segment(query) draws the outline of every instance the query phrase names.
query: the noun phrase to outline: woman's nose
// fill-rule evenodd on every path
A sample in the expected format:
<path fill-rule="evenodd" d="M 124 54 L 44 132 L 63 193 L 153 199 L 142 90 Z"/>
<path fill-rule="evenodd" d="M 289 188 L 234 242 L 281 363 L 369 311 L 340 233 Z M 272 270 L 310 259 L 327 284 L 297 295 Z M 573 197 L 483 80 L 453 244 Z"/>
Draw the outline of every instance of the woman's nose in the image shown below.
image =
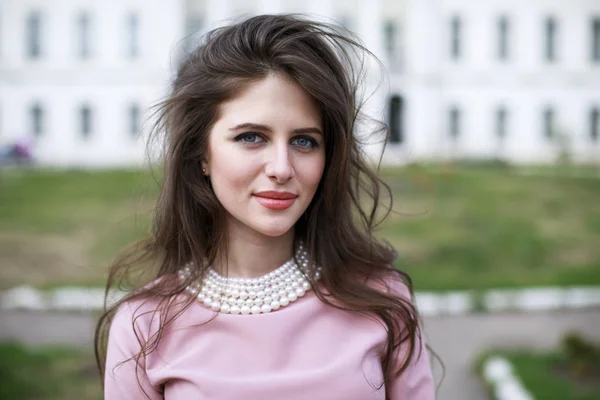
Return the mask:
<path fill-rule="evenodd" d="M 269 150 L 268 159 L 265 168 L 265 172 L 270 178 L 275 180 L 279 183 L 285 183 L 294 176 L 295 172 L 292 163 L 290 151 L 287 143 L 280 143 L 276 144 L 274 143 Z"/>

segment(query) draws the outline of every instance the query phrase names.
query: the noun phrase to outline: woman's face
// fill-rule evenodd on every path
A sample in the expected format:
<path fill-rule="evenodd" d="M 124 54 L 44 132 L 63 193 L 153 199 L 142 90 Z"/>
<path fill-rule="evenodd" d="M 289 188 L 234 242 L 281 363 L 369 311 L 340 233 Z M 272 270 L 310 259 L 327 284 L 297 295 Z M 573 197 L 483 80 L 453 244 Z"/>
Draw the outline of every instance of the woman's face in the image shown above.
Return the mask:
<path fill-rule="evenodd" d="M 229 233 L 236 236 L 232 230 L 241 230 L 271 237 L 280 236 L 290 231 L 309 205 L 316 191 L 323 173 L 325 162 L 324 138 L 320 112 L 313 100 L 298 84 L 288 78 L 273 74 L 262 80 L 250 84 L 234 98 L 222 104 L 220 110 L 220 118 L 214 125 L 210 133 L 208 159 L 203 165 L 218 199 L 227 212 Z"/>

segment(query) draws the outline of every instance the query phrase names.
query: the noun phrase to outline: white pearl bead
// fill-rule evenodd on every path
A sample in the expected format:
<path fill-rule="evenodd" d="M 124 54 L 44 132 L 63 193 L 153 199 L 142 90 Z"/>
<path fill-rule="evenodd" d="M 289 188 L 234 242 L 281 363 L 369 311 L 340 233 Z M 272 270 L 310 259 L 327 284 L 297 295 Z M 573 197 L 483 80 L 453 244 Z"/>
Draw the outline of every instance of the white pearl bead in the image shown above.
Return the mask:
<path fill-rule="evenodd" d="M 260 309 L 261 312 L 263 313 L 267 313 L 271 311 L 271 306 L 268 304 L 263 304 Z"/>
<path fill-rule="evenodd" d="M 222 276 L 214 270 L 210 268 L 205 276 L 188 285 L 185 290 L 213 310 L 233 314 L 266 313 L 287 305 L 305 294 L 311 287 L 305 275 L 313 275 L 314 279 L 318 279 L 322 272 L 321 268 L 313 265 L 313 272 L 308 267 L 308 254 L 302 242 L 298 247 L 294 258 L 287 261 L 278 268 L 260 278 L 228 278 Z M 185 282 L 192 276 L 193 263 L 187 263 L 177 273 L 180 279 Z"/>

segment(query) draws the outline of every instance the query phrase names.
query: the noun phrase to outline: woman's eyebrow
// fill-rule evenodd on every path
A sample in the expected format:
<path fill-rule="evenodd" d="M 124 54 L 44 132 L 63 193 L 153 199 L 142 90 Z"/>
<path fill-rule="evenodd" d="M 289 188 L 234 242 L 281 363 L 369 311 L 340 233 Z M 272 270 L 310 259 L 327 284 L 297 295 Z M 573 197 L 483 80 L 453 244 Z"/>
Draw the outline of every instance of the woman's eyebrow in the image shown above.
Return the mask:
<path fill-rule="evenodd" d="M 251 123 L 243 123 L 229 129 L 232 131 L 242 129 L 251 129 L 269 132 L 273 132 L 272 128 L 266 125 Z M 323 135 L 321 130 L 316 127 L 307 127 L 303 128 L 294 129 L 292 132 L 295 134 L 313 133 L 316 134 Z"/>

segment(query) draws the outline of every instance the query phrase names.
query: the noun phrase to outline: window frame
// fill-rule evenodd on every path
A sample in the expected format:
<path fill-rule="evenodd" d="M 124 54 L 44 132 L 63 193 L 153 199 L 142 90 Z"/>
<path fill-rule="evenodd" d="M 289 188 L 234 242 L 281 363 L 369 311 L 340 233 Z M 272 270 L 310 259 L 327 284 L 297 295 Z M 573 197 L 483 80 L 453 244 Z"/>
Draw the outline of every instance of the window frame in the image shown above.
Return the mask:
<path fill-rule="evenodd" d="M 505 61 L 509 60 L 510 56 L 510 40 L 511 26 L 510 21 L 507 15 L 502 15 L 498 18 L 497 25 L 497 33 L 498 37 L 497 48 L 497 58 L 501 61 Z"/>
<path fill-rule="evenodd" d="M 92 107 L 88 104 L 83 104 L 79 109 L 79 127 L 80 135 L 84 140 L 88 140 L 92 137 L 93 133 L 93 112 Z"/>
<path fill-rule="evenodd" d="M 543 109 L 542 116 L 543 135 L 546 139 L 550 140 L 554 140 L 556 135 L 556 111 L 554 106 L 548 105 Z"/>
<path fill-rule="evenodd" d="M 544 60 L 549 63 L 554 63 L 558 60 L 557 52 L 557 39 L 559 27 L 557 18 L 553 16 L 547 16 L 544 21 Z"/>
<path fill-rule="evenodd" d="M 125 23 L 126 38 L 125 42 L 126 48 L 125 50 L 127 58 L 131 60 L 137 59 L 141 56 L 140 39 L 140 20 L 139 13 L 132 11 L 126 14 Z"/>
<path fill-rule="evenodd" d="M 77 37 L 77 55 L 79 59 L 85 60 L 91 58 L 92 53 L 91 42 L 91 35 L 92 23 L 90 13 L 86 12 L 81 12 L 77 17 L 76 25 Z"/>
<path fill-rule="evenodd" d="M 496 108 L 495 113 L 495 136 L 500 140 L 505 140 L 507 136 L 507 132 L 509 113 L 507 108 L 505 105 L 501 105 Z"/>
<path fill-rule="evenodd" d="M 402 122 L 403 122 L 404 104 L 403 97 L 397 94 L 392 94 L 389 99 L 389 112 L 388 116 L 389 120 L 388 122 L 389 126 L 389 144 L 403 144 L 405 140 Z"/>
<path fill-rule="evenodd" d="M 29 115 L 31 119 L 31 133 L 37 138 L 41 137 L 44 133 L 44 123 L 45 111 L 43 107 L 40 102 L 36 102 L 31 106 L 29 111 Z"/>
<path fill-rule="evenodd" d="M 462 111 L 458 105 L 451 105 L 448 111 L 448 132 L 449 136 L 453 141 L 457 141 L 461 134 L 462 115 Z"/>
<path fill-rule="evenodd" d="M 589 138 L 592 143 L 600 143 L 600 106 L 595 106 L 591 108 L 589 115 Z"/>
<path fill-rule="evenodd" d="M 463 32 L 464 30 L 462 18 L 458 15 L 453 15 L 450 19 L 450 56 L 451 60 L 456 61 L 460 60 L 463 56 Z"/>
<path fill-rule="evenodd" d="M 26 54 L 27 58 L 31 60 L 42 58 L 42 15 L 40 11 L 35 10 L 28 13 L 25 22 L 25 26 Z"/>
<path fill-rule="evenodd" d="M 591 48 L 591 58 L 592 62 L 600 64 L 600 16 L 593 16 L 590 22 L 591 34 L 591 42 L 590 40 Z"/>
<path fill-rule="evenodd" d="M 129 105 L 128 110 L 128 128 L 130 137 L 134 138 L 138 137 L 141 131 L 141 108 L 137 102 L 134 102 Z"/>

